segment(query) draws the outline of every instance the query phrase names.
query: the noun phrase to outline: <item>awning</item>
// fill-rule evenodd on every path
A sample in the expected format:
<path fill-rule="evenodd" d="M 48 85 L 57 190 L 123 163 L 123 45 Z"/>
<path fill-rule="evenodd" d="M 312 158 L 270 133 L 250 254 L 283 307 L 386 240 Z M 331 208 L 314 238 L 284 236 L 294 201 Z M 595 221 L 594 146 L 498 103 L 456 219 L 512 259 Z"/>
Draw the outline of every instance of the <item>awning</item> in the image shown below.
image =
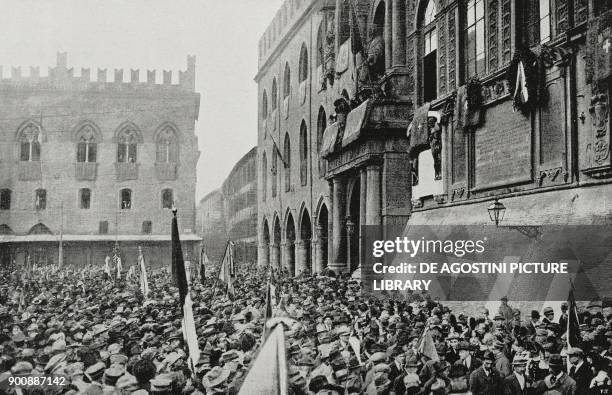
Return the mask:
<path fill-rule="evenodd" d="M 113 242 L 116 240 L 120 242 L 171 242 L 171 235 L 118 235 L 116 236 L 111 234 L 107 235 L 83 235 L 65 234 L 61 237 L 63 242 Z M 0 243 L 16 243 L 49 242 L 59 242 L 59 235 L 47 234 L 34 234 L 30 235 L 0 235 Z M 201 237 L 195 234 L 183 234 L 179 236 L 181 241 L 202 241 Z"/>
<path fill-rule="evenodd" d="M 323 158 L 334 152 L 334 148 L 339 128 L 338 129 L 338 124 L 337 122 L 328 126 L 325 130 L 323 135 L 323 139 L 320 153 Z"/>
<path fill-rule="evenodd" d="M 370 102 L 370 99 L 368 99 L 349 113 L 347 117 L 345 130 L 342 141 L 342 146 L 344 147 L 355 141 L 359 138 L 360 134 L 365 122 L 366 118 L 368 114 L 368 106 Z"/>

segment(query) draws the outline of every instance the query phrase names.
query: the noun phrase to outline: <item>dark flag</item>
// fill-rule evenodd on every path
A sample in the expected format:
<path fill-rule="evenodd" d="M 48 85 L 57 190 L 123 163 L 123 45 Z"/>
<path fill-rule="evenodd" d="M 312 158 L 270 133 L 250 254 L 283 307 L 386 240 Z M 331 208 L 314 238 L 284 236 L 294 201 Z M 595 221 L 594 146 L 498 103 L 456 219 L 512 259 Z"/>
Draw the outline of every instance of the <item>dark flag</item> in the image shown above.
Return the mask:
<path fill-rule="evenodd" d="M 195 366 L 199 359 L 200 353 L 194 319 L 193 315 L 192 304 L 182 251 L 180 241 L 176 214 L 178 210 L 173 206 L 172 230 L 171 228 L 172 238 L 172 269 L 175 283 L 179 291 L 179 304 L 183 313 L 182 328 L 184 339 L 188 349 L 189 359 L 189 365 L 195 375 Z"/>
<path fill-rule="evenodd" d="M 355 6 L 353 0 L 348 0 L 350 3 L 350 28 L 351 46 L 351 50 L 354 55 L 363 51 L 363 45 L 361 37 L 359 25 L 357 20 Z"/>
<path fill-rule="evenodd" d="M 580 341 L 580 334 L 578 313 L 577 309 L 576 300 L 575 300 L 573 283 L 570 283 L 570 290 L 568 298 L 568 314 L 567 333 L 567 337 L 568 347 L 577 347 Z"/>
<path fill-rule="evenodd" d="M 176 216 L 177 212 L 176 208 L 173 208 L 173 213 L 171 234 L 172 246 L 172 275 L 174 283 L 179 290 L 179 301 L 181 308 L 184 304 L 185 298 L 188 292 L 188 284 L 182 250 L 179 236 L 178 225 Z"/>
<path fill-rule="evenodd" d="M 272 316 L 273 312 L 272 305 L 272 288 L 270 283 L 267 284 L 266 302 L 265 321 L 269 320 Z"/>

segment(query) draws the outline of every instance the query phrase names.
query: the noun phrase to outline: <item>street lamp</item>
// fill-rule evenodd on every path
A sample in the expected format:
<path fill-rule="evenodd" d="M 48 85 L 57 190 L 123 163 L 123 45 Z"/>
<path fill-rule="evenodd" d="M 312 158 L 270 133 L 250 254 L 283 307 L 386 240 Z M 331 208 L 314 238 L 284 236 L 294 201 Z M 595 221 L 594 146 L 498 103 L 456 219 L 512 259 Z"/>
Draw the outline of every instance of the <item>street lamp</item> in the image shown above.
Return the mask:
<path fill-rule="evenodd" d="M 499 222 L 503 221 L 504 216 L 506 209 L 506 208 L 496 197 L 494 201 L 487 209 L 491 220 L 491 221 L 495 223 L 496 226 L 499 226 Z"/>
<path fill-rule="evenodd" d="M 503 221 L 506 209 L 503 203 L 501 203 L 496 197 L 494 202 L 487 208 L 489 215 L 491 221 L 495 223 L 496 227 L 499 227 L 499 223 Z M 542 230 L 541 226 L 534 226 L 527 225 L 523 226 L 505 226 L 509 229 L 516 230 L 520 233 L 530 238 L 534 239 L 538 239 L 542 234 Z"/>

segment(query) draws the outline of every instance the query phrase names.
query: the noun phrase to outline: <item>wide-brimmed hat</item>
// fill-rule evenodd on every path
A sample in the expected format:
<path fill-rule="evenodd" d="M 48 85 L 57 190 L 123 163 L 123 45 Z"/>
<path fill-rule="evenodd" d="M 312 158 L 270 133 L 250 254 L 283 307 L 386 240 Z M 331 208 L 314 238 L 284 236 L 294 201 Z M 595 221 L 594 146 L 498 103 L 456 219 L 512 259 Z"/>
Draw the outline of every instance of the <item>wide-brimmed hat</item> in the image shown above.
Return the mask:
<path fill-rule="evenodd" d="M 213 367 L 202 379 L 202 384 L 207 388 L 213 388 L 218 386 L 225 382 L 228 378 L 230 374 L 229 370 L 223 368 L 218 366 Z"/>
<path fill-rule="evenodd" d="M 548 363 L 551 368 L 555 367 L 558 368 L 562 368 L 564 365 L 563 357 L 560 356 L 562 355 L 556 354 L 552 354 L 549 359 L 549 361 Z"/>

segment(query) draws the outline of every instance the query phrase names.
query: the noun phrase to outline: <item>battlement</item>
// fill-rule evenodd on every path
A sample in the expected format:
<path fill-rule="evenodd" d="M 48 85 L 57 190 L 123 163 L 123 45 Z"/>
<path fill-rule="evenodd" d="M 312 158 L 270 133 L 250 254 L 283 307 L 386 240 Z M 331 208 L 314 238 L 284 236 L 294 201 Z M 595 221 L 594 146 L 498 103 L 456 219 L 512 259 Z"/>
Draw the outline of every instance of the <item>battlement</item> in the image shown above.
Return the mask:
<path fill-rule="evenodd" d="M 305 12 L 312 5 L 320 2 L 325 4 L 329 0 L 285 0 L 262 36 L 259 41 L 259 66 L 262 66 L 281 40 L 295 23 Z"/>
<path fill-rule="evenodd" d="M 191 92 L 195 92 L 195 56 L 187 55 L 187 69 L 178 71 L 178 82 L 172 82 L 172 70 L 163 70 L 159 82 L 157 70 L 146 70 L 146 81 L 141 81 L 141 74 L 139 69 L 129 69 L 129 80 L 126 80 L 123 69 L 114 69 L 113 80 L 109 81 L 107 69 L 97 69 L 96 80 L 92 79 L 91 68 L 80 68 L 80 74 L 76 74 L 74 68 L 68 68 L 67 52 L 57 52 L 56 67 L 49 67 L 47 76 L 41 76 L 40 67 L 30 67 L 28 76 L 23 76 L 21 67 L 11 67 L 10 77 L 5 78 L 3 74 L 3 67 L 0 65 L 0 89 L 7 87 L 30 87 L 54 89 L 76 90 L 99 89 L 99 90 L 116 88 L 121 89 L 172 89 Z"/>

